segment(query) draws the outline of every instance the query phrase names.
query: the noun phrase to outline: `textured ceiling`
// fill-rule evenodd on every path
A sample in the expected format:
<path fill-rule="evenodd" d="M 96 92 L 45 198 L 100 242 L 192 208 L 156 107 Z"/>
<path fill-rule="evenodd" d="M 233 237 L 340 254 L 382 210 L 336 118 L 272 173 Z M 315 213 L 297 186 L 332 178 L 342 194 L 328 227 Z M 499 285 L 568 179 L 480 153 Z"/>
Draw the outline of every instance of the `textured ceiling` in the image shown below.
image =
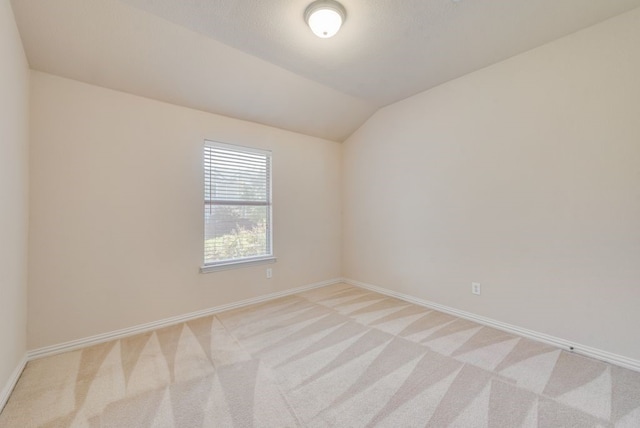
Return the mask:
<path fill-rule="evenodd" d="M 11 0 L 30 64 L 33 68 L 90 83 L 178 104 L 340 141 L 349 135 L 378 108 L 543 44 L 639 6 L 639 0 L 341 0 L 347 11 L 347 19 L 341 31 L 332 39 L 319 39 L 312 34 L 301 18 L 309 0 Z"/>

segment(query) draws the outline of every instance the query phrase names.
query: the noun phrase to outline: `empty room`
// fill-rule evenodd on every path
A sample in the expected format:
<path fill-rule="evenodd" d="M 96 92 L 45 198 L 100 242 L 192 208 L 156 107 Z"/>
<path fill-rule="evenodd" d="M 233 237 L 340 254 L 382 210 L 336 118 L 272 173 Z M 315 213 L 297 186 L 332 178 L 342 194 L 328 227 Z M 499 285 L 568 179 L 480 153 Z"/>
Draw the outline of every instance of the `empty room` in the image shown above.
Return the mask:
<path fill-rule="evenodd" d="M 592 427 L 639 428 L 640 419 L 640 0 L 0 0 L 0 427 Z"/>

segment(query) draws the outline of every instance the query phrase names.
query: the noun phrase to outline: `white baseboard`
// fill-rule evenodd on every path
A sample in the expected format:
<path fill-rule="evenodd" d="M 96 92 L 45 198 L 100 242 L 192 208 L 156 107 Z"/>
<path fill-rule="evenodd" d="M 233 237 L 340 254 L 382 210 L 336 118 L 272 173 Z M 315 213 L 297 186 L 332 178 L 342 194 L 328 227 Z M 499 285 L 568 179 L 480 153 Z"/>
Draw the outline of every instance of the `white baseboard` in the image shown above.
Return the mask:
<path fill-rule="evenodd" d="M 591 347 L 583 345 L 535 331 L 513 325 L 449 307 L 408 295 L 389 290 L 381 287 L 361 282 L 346 278 L 342 278 L 342 282 L 412 303 L 462 318 L 466 319 L 504 331 L 558 347 L 576 353 L 640 372 L 640 361 Z"/>
<path fill-rule="evenodd" d="M 114 340 L 187 321 L 197 318 L 263 302 L 317 288 L 339 283 L 341 282 L 433 309 L 531 339 L 636 371 L 640 371 L 640 361 L 542 333 L 513 325 L 446 306 L 370 284 L 346 278 L 337 278 L 320 282 L 223 305 L 161 320 L 80 339 L 29 351 L 17 367 L 0 395 L 0 411 L 5 404 L 27 362 L 31 360 L 78 349 L 110 340 Z"/>
<path fill-rule="evenodd" d="M 14 370 L 11 374 L 6 384 L 0 393 L 0 413 L 3 410 L 14 388 L 24 369 L 26 365 L 28 360 L 27 355 L 24 355 Z"/>
<path fill-rule="evenodd" d="M 336 278 L 334 279 L 315 283 L 287 290 L 214 307 L 135 326 L 92 336 L 63 343 L 28 351 L 26 360 L 30 360 L 58 354 L 113 340 L 120 339 L 129 336 L 172 325 L 177 324 L 197 318 L 214 314 L 229 310 L 267 301 L 313 289 L 342 282 L 342 278 Z"/>

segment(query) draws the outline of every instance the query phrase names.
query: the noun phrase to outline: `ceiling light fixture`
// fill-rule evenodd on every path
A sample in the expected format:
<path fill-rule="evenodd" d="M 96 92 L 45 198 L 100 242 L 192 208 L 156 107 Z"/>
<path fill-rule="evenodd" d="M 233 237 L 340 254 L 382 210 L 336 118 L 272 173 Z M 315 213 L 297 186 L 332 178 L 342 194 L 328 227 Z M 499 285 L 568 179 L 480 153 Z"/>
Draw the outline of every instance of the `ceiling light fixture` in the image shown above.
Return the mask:
<path fill-rule="evenodd" d="M 307 7 L 304 14 L 305 20 L 315 35 L 321 38 L 328 38 L 334 36 L 339 30 L 346 17 L 346 11 L 341 4 L 334 0 L 316 0 Z"/>

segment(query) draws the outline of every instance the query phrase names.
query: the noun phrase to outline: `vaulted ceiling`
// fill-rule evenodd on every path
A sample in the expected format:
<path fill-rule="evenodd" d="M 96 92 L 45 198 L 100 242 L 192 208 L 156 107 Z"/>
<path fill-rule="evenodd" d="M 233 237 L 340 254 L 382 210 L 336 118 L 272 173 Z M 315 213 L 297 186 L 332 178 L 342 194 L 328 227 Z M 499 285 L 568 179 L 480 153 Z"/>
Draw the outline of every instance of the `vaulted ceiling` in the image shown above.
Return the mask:
<path fill-rule="evenodd" d="M 341 31 L 331 39 L 319 39 L 312 34 L 303 20 L 303 13 L 310 0 L 11 0 L 30 66 L 34 69 L 93 84 L 184 106 L 265 124 L 342 142 L 379 108 L 640 6 L 640 0 L 341 0 L 347 11 L 347 19 Z"/>

